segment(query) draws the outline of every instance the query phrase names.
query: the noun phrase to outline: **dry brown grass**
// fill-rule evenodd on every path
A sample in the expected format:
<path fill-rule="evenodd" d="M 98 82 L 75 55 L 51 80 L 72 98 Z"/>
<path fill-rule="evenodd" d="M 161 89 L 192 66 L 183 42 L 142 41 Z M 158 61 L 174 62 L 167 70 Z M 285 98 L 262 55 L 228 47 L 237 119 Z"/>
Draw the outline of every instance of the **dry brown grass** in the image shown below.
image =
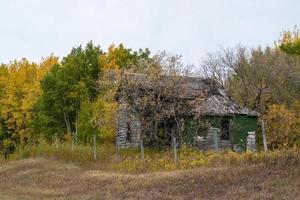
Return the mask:
<path fill-rule="evenodd" d="M 36 158 L 8 162 L 0 164 L 0 199 L 107 199 L 300 199 L 300 158 L 293 158 L 290 163 L 288 158 L 282 162 L 278 161 L 275 165 L 271 165 L 259 164 L 246 166 L 224 167 L 207 167 L 189 170 L 135 174 L 116 173 L 98 170 L 93 170 L 81 167 L 71 163 L 42 158 Z"/>
<path fill-rule="evenodd" d="M 123 149 L 117 154 L 113 145 L 99 145 L 97 149 L 97 160 L 93 160 L 93 148 L 90 146 L 75 146 L 73 151 L 70 144 L 63 144 L 58 147 L 45 143 L 39 145 L 21 149 L 15 154 L 10 157 L 11 160 L 18 160 L 30 158 L 43 158 L 47 160 L 51 159 L 52 160 L 61 161 L 79 166 L 83 169 L 91 170 L 91 169 L 109 172 L 132 173 L 132 174 L 158 172 L 166 171 L 183 170 L 207 167 L 231 167 L 255 165 L 264 164 L 268 166 L 271 166 L 277 163 L 284 165 L 299 161 L 300 153 L 300 149 L 283 149 L 274 151 L 262 152 L 250 152 L 238 153 L 230 151 L 217 152 L 207 151 L 203 151 L 185 146 L 183 146 L 177 151 L 178 160 L 175 165 L 173 152 L 167 149 L 159 151 L 156 149 L 145 149 L 145 159 L 141 161 L 141 157 L 139 149 Z"/>

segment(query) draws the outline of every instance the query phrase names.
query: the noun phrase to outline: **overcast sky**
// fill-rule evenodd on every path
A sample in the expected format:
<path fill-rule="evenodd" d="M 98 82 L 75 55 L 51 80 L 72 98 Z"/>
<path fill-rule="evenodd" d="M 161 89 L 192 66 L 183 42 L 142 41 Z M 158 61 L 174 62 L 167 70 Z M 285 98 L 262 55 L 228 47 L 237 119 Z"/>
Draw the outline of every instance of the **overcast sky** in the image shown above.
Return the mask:
<path fill-rule="evenodd" d="M 294 0 L 161 0 L 0 0 L 0 63 L 6 63 L 14 59 L 25 57 L 34 61 L 38 61 L 52 53 L 61 57 L 67 54 L 72 47 L 84 44 L 91 40 L 105 49 L 112 43 L 118 44 L 123 42 L 126 47 L 134 49 L 149 47 L 152 53 L 162 50 L 181 55 L 186 63 L 198 64 L 200 59 L 208 52 L 214 51 L 221 47 L 232 47 L 240 43 L 252 47 L 259 45 L 273 45 L 274 41 L 278 39 L 282 30 L 289 29 L 298 24 L 300 17 L 300 0 Z"/>

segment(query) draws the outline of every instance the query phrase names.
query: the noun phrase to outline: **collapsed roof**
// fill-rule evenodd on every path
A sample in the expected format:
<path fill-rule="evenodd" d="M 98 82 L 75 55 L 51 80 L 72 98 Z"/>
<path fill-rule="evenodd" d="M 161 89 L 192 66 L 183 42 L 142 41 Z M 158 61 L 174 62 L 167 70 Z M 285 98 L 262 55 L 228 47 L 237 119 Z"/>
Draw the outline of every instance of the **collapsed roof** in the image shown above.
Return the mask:
<path fill-rule="evenodd" d="M 199 115 L 222 116 L 244 115 L 251 116 L 259 116 L 259 113 L 244 107 L 241 107 L 238 103 L 234 102 L 230 96 L 219 83 L 212 79 L 195 77 L 181 76 L 174 77 L 168 76 L 159 76 L 159 78 L 152 78 L 144 74 L 140 73 L 128 73 L 124 74 L 119 91 L 116 98 L 117 99 L 121 92 L 124 85 L 128 84 L 130 82 L 139 86 L 134 89 L 144 90 L 155 89 L 157 90 L 168 89 L 168 87 L 176 87 L 178 92 L 173 92 L 173 96 L 174 95 L 179 99 L 185 100 L 193 103 L 192 109 L 188 112 Z"/>

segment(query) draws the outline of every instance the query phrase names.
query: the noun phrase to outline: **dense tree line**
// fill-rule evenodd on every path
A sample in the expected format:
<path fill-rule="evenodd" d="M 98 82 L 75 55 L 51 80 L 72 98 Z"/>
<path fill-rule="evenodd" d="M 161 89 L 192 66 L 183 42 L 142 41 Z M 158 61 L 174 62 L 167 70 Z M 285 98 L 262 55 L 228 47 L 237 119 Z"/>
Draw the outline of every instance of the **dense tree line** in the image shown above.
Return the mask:
<path fill-rule="evenodd" d="M 112 45 L 105 53 L 99 46 L 95 46 L 91 41 L 84 47 L 80 46 L 71 50 L 71 52 L 60 60 L 56 57 L 52 55 L 42 60 L 42 63 L 34 63 L 24 59 L 1 65 L 0 70 L 0 153 L 7 155 L 19 148 L 37 143 L 40 138 L 44 138 L 50 142 L 57 140 L 64 141 L 76 140 L 75 142 L 84 144 L 89 142 L 94 134 L 97 134 L 98 140 L 106 139 L 112 141 L 113 139 L 114 124 L 112 123 L 113 103 L 112 94 L 110 99 L 103 99 L 104 91 L 112 88 L 104 88 L 110 85 L 100 84 L 109 70 L 125 69 L 136 68 L 133 70 L 139 70 L 137 63 L 140 60 L 145 60 L 150 59 L 150 52 L 147 48 L 136 51 L 126 48 L 121 44 L 117 46 Z M 105 114 L 106 121 L 99 123 L 100 119 Z M 107 120 L 109 117 L 110 123 Z"/>
<path fill-rule="evenodd" d="M 93 135 L 97 135 L 98 140 L 104 142 L 113 142 L 115 131 L 115 117 L 117 105 L 115 101 L 115 96 L 121 74 L 125 71 L 142 72 L 148 75 L 163 74 L 178 77 L 178 73 L 186 75 L 189 70 L 181 61 L 179 56 L 171 56 L 165 53 L 151 56 L 149 49 L 140 49 L 136 51 L 125 47 L 121 44 L 117 46 L 111 45 L 106 52 L 99 47 L 90 42 L 84 46 L 73 48 L 70 53 L 61 59 L 52 55 L 43 59 L 40 63 L 31 62 L 26 59 L 16 60 L 0 66 L 0 151 L 2 155 L 7 155 L 24 146 L 37 143 L 41 137 L 51 143 L 58 140 L 82 144 L 90 143 Z M 259 47 L 250 49 L 241 46 L 231 49 L 222 49 L 217 52 L 208 54 L 201 64 L 201 76 L 209 77 L 216 80 L 242 105 L 262 113 L 261 119 L 266 121 L 270 148 L 289 147 L 299 145 L 300 137 L 300 50 L 299 30 L 296 29 L 284 32 L 281 38 L 274 47 L 263 48 Z M 176 81 L 170 79 L 171 87 L 176 86 Z"/>

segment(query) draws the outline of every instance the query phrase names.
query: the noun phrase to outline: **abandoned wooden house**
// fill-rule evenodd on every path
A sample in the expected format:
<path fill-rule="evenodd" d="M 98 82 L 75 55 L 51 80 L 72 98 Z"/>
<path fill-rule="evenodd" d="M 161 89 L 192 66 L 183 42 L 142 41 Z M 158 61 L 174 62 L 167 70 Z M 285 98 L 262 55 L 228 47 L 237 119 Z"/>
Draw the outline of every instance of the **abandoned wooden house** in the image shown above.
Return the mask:
<path fill-rule="evenodd" d="M 142 141 L 145 146 L 156 145 L 172 145 L 173 138 L 176 138 L 176 145 L 184 144 L 197 146 L 203 150 L 214 150 L 231 149 L 237 151 L 252 150 L 256 150 L 255 137 L 258 113 L 238 105 L 232 99 L 218 83 L 211 79 L 206 79 L 195 77 L 179 77 L 161 76 L 157 78 L 152 78 L 144 74 L 133 73 L 124 75 L 118 90 L 116 97 L 118 104 L 116 143 L 118 148 L 139 147 Z"/>

